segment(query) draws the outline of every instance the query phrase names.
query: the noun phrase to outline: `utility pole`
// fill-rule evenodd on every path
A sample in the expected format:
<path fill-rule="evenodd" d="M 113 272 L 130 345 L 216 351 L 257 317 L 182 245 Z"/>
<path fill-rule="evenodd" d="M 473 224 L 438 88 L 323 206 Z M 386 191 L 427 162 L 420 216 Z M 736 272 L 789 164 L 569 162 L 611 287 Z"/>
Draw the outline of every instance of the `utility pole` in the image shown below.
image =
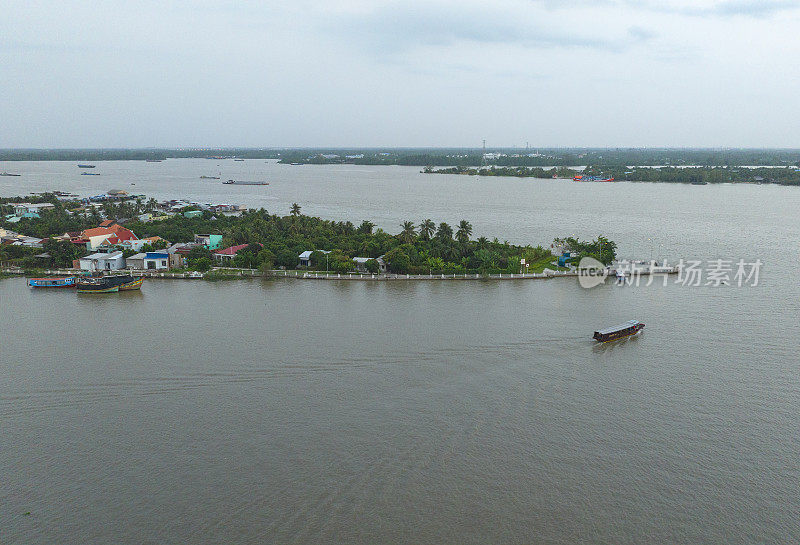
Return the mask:
<path fill-rule="evenodd" d="M 486 141 L 487 140 L 483 139 L 483 149 L 481 161 L 481 167 L 486 166 Z"/>

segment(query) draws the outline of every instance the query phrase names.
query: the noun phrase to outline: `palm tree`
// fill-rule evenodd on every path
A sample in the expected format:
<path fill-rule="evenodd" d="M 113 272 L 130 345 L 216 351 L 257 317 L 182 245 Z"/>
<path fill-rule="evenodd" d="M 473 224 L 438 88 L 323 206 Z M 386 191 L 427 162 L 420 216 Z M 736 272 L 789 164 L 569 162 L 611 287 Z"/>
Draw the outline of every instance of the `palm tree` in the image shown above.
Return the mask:
<path fill-rule="evenodd" d="M 482 236 L 477 239 L 478 244 L 480 248 L 485 248 L 488 244 L 488 239 L 484 236 Z"/>
<path fill-rule="evenodd" d="M 449 241 L 452 240 L 453 231 L 451 227 L 445 222 L 441 222 L 436 232 L 436 238 Z"/>
<path fill-rule="evenodd" d="M 290 212 L 292 216 L 296 217 L 300 215 L 301 207 L 297 203 L 293 203 L 291 207 L 291 212 Z"/>
<path fill-rule="evenodd" d="M 456 233 L 456 238 L 461 244 L 468 242 L 472 233 L 472 226 L 469 222 L 465 220 L 461 220 L 458 229 Z"/>
<path fill-rule="evenodd" d="M 420 223 L 419 228 L 419 235 L 421 239 L 425 240 L 429 240 L 435 231 L 436 226 L 434 222 L 430 219 L 426 219 Z"/>
<path fill-rule="evenodd" d="M 373 228 L 374 228 L 374 224 L 368 220 L 364 220 L 361 224 L 358 229 L 359 232 L 365 234 L 372 234 Z"/>
<path fill-rule="evenodd" d="M 416 234 L 414 223 L 411 221 L 405 221 L 401 224 L 402 230 L 400 234 L 399 233 L 399 238 L 405 243 L 412 243 Z"/>

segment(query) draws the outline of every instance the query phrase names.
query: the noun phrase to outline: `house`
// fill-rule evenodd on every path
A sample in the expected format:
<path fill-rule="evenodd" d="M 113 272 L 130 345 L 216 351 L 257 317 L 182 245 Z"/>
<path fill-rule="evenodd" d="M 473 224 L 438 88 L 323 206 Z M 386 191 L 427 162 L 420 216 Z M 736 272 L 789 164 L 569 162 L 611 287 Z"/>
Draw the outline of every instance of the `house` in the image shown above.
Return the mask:
<path fill-rule="evenodd" d="M 236 254 L 241 250 L 247 248 L 251 244 L 240 244 L 242 245 L 237 245 L 213 252 L 213 256 L 215 260 L 222 262 L 228 262 L 232 261 Z M 263 247 L 263 245 L 259 244 L 258 245 Z"/>
<path fill-rule="evenodd" d="M 222 234 L 195 234 L 194 239 L 195 243 L 202 244 L 206 246 L 211 250 L 215 250 L 221 248 L 222 244 Z"/>
<path fill-rule="evenodd" d="M 139 270 L 143 270 L 145 268 L 144 264 L 144 260 L 146 255 L 145 253 L 137 253 L 125 259 L 125 265 L 127 269 Z"/>
<path fill-rule="evenodd" d="M 88 250 L 94 250 L 104 243 L 112 245 L 131 240 L 138 240 L 138 237 L 131 231 L 115 222 L 106 225 L 81 231 L 81 239 L 85 241 Z"/>
<path fill-rule="evenodd" d="M 45 239 L 41 239 L 36 237 L 21 236 L 12 244 L 20 246 L 39 248 L 42 248 Z"/>
<path fill-rule="evenodd" d="M 360 272 L 368 272 L 366 268 L 366 263 L 374 258 L 360 257 L 355 257 L 351 260 L 354 262 L 356 270 Z M 380 273 L 386 273 L 386 264 L 383 259 L 380 257 L 374 260 L 378 263 Z"/>
<path fill-rule="evenodd" d="M 162 241 L 168 244 L 168 241 L 166 241 L 160 237 L 156 236 L 140 239 L 132 239 L 120 242 L 116 245 L 124 249 L 130 249 L 139 252 L 143 246 L 148 245 L 153 245 L 160 241 Z"/>
<path fill-rule="evenodd" d="M 146 252 L 144 260 L 144 268 L 148 270 L 160 270 L 169 269 L 169 254 L 165 251 L 160 251 L 158 252 Z"/>
<path fill-rule="evenodd" d="M 312 253 L 316 250 L 308 250 L 301 253 L 298 257 L 300 266 L 310 267 L 312 265 L 311 258 Z M 330 251 L 320 250 L 321 253 L 326 254 L 330 253 Z"/>
<path fill-rule="evenodd" d="M 186 265 L 186 259 L 183 253 L 178 250 L 184 245 L 179 244 L 175 244 L 165 249 L 169 256 L 169 268 L 172 269 L 184 268 Z"/>
<path fill-rule="evenodd" d="M 203 211 L 199 210 L 191 210 L 183 213 L 184 217 L 189 218 L 193 218 L 202 217 Z"/>
<path fill-rule="evenodd" d="M 51 203 L 39 203 L 35 204 L 29 203 L 14 203 L 14 211 L 17 216 L 26 217 L 39 217 L 39 212 L 43 210 L 53 209 L 56 207 Z M 35 214 L 35 216 L 25 216 L 25 214 Z"/>
<path fill-rule="evenodd" d="M 79 265 L 82 270 L 93 271 L 119 270 L 125 268 L 125 260 L 122 251 L 108 253 L 96 253 L 80 258 Z"/>

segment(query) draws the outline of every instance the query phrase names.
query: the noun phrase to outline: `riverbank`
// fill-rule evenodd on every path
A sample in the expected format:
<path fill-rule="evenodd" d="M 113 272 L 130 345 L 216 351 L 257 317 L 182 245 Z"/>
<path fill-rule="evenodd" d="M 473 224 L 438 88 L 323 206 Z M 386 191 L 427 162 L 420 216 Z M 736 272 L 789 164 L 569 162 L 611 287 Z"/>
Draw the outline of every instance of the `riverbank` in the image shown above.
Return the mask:
<path fill-rule="evenodd" d="M 384 274 L 338 273 L 296 270 L 292 271 L 282 270 L 261 271 L 257 269 L 214 268 L 204 273 L 195 271 L 177 272 L 143 271 L 134 270 L 124 271 L 138 277 L 153 279 L 175 279 L 196 280 L 203 279 L 212 281 L 225 280 L 233 280 L 258 277 L 267 278 L 284 278 L 314 280 L 388 281 L 443 280 L 508 280 L 565 278 L 579 276 L 578 270 L 547 270 L 540 273 L 458 274 Z M 0 278 L 20 276 L 26 277 L 43 276 L 74 276 L 87 272 L 76 269 L 49 269 L 32 271 L 13 267 L 0 270 Z M 677 274 L 680 270 L 676 267 L 665 270 L 662 266 L 654 270 L 645 269 L 636 273 L 644 276 Z M 612 267 L 606 270 L 608 276 L 614 276 L 616 272 Z"/>

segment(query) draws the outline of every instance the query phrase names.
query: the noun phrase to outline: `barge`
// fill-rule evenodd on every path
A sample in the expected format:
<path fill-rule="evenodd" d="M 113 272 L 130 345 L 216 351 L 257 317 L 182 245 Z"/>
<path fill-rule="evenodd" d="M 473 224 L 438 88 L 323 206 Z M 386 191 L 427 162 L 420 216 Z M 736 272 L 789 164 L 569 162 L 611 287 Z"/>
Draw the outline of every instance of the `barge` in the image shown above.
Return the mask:
<path fill-rule="evenodd" d="M 248 181 L 234 180 L 230 179 L 221 183 L 228 185 L 247 185 L 262 186 L 269 185 L 269 182 L 257 181 Z"/>

